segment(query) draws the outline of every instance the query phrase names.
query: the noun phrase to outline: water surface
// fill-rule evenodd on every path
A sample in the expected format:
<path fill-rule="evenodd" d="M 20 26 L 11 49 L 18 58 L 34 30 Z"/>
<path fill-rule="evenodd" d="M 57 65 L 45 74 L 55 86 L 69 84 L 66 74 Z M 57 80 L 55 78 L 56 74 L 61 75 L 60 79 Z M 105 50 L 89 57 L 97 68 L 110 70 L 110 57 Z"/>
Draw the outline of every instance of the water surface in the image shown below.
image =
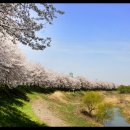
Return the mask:
<path fill-rule="evenodd" d="M 114 115 L 112 119 L 113 120 L 107 120 L 104 125 L 105 126 L 120 126 L 124 127 L 125 126 L 126 127 L 130 127 L 130 123 L 128 123 L 122 115 L 121 116 L 120 109 L 118 108 L 114 108 L 113 107 Z"/>

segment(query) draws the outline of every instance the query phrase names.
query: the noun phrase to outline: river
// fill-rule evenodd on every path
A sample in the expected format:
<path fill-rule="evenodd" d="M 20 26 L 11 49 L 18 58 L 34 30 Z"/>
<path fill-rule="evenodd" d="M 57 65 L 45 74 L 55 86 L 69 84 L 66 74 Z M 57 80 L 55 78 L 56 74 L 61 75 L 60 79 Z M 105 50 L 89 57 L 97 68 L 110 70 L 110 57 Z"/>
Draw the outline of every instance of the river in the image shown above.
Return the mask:
<path fill-rule="evenodd" d="M 114 127 L 119 126 L 126 127 L 130 127 L 130 123 L 128 123 L 122 115 L 121 116 L 120 109 L 118 108 L 113 108 L 114 114 L 112 119 L 110 120 L 106 120 L 105 124 L 103 125 L 107 127 L 111 127 L 116 126 Z"/>

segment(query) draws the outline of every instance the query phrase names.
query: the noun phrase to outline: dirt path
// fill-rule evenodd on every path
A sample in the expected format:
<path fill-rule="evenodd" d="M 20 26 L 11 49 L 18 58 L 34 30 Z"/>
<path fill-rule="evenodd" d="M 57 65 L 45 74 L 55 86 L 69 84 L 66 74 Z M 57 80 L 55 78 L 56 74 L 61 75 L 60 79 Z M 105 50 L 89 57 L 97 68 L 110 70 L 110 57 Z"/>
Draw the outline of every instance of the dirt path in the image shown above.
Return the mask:
<path fill-rule="evenodd" d="M 34 112 L 40 119 L 41 120 L 50 126 L 60 126 L 58 127 L 63 126 L 68 126 L 64 121 L 57 117 L 57 115 L 56 115 L 49 110 L 48 105 L 46 102 L 47 101 L 43 101 L 40 97 L 32 103 L 32 107 Z"/>

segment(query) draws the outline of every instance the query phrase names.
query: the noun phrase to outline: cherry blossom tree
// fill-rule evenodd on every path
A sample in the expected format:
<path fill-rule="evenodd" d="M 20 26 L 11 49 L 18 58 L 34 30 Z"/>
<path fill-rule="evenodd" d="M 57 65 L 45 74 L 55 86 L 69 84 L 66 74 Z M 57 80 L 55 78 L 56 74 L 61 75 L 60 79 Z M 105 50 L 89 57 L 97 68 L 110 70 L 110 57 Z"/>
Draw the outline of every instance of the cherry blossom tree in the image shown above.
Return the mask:
<path fill-rule="evenodd" d="M 26 71 L 27 69 L 26 74 L 26 84 L 29 84 L 37 86 L 45 86 L 45 82 L 47 77 L 46 73 L 44 69 L 40 64 L 27 61 L 25 67 L 26 65 Z"/>
<path fill-rule="evenodd" d="M 7 34 L 10 36 L 13 43 L 16 43 L 16 41 L 20 41 L 22 44 L 30 46 L 33 49 L 38 50 L 42 50 L 46 48 L 48 46 L 50 46 L 51 40 L 49 37 L 45 38 L 37 36 L 36 33 L 38 32 L 45 27 L 45 24 L 52 24 L 54 19 L 54 18 L 58 17 L 55 15 L 59 14 L 63 14 L 65 12 L 56 9 L 53 4 L 45 3 L 0 3 L 0 32 L 3 33 L 4 37 L 7 37 L 6 33 Z"/>
<path fill-rule="evenodd" d="M 92 88 L 92 84 L 90 80 L 89 80 L 84 77 L 78 76 L 79 77 L 75 77 L 80 81 L 81 87 L 81 89 L 91 89 Z"/>
<path fill-rule="evenodd" d="M 106 82 L 100 81 L 93 81 L 89 80 L 84 77 L 73 77 L 66 75 L 57 73 L 53 71 L 50 71 L 46 69 L 41 65 L 40 64 L 31 62 L 27 60 L 25 56 L 18 47 L 17 44 L 13 44 L 13 42 L 7 37 L 3 37 L 2 35 L 4 34 L 0 33 L 0 83 L 3 84 L 7 84 L 9 88 L 15 87 L 18 85 L 23 85 L 21 84 L 28 85 L 32 85 L 36 87 L 52 88 L 61 89 L 74 90 L 85 89 L 83 90 L 92 89 L 115 89 L 116 87 L 117 86 L 113 83 Z"/>
<path fill-rule="evenodd" d="M 0 81 L 1 83 L 5 83 L 11 86 L 14 84 L 18 83 L 19 84 L 23 81 L 25 77 L 24 72 L 25 68 L 24 61 L 25 63 L 25 58 L 24 54 L 19 50 L 21 49 L 18 49 L 17 45 L 12 43 L 12 41 L 11 41 L 6 37 L 7 38 L 2 37 L 2 33 L 0 36 Z"/>

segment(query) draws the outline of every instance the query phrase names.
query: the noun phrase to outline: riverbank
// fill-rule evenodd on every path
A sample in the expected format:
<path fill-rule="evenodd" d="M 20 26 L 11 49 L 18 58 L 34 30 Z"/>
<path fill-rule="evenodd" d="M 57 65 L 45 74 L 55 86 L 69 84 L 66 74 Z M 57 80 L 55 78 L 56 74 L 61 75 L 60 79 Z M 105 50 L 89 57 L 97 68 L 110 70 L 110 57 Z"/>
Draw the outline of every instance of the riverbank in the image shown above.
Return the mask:
<path fill-rule="evenodd" d="M 84 91 L 71 92 L 67 91 L 55 91 L 46 89 L 46 90 L 41 88 L 35 87 L 37 88 L 30 88 L 18 87 L 18 88 L 11 90 L 3 88 L 5 89 L 1 91 L 0 92 L 0 117 L 1 121 L 0 122 L 0 126 L 5 127 L 37 127 L 58 126 L 92 126 L 90 127 L 97 126 L 102 126 L 102 125 L 89 117 L 86 116 L 80 112 L 82 104 L 81 98 L 82 98 Z"/>
<path fill-rule="evenodd" d="M 98 126 L 102 127 L 103 125 L 95 120 L 95 118 L 90 117 L 81 112 L 86 107 L 83 103 L 82 99 L 86 91 L 77 91 L 73 92 L 69 91 L 57 91 L 45 90 L 41 88 L 26 88 L 22 87 L 14 90 L 7 90 L 1 93 L 0 98 L 0 118 L 1 120 L 0 125 L 3 126 L 9 127 L 22 126 L 33 127 L 60 126 L 80 126 L 91 127 Z M 108 103 L 112 103 L 114 107 L 120 107 L 123 114 L 127 120 L 129 120 L 130 114 L 130 95 L 128 94 L 121 94 L 117 91 L 98 91 L 100 90 L 96 91 L 96 92 L 102 95 L 104 99 L 104 102 Z"/>
<path fill-rule="evenodd" d="M 127 121 L 128 122 L 130 123 L 130 94 L 128 93 L 126 94 L 122 93 L 124 94 L 117 92 L 119 91 L 108 91 L 110 92 L 106 91 L 102 91 L 104 92 L 100 92 L 104 95 L 105 102 L 112 103 L 115 108 L 120 108 L 120 111 L 122 115 Z"/>

